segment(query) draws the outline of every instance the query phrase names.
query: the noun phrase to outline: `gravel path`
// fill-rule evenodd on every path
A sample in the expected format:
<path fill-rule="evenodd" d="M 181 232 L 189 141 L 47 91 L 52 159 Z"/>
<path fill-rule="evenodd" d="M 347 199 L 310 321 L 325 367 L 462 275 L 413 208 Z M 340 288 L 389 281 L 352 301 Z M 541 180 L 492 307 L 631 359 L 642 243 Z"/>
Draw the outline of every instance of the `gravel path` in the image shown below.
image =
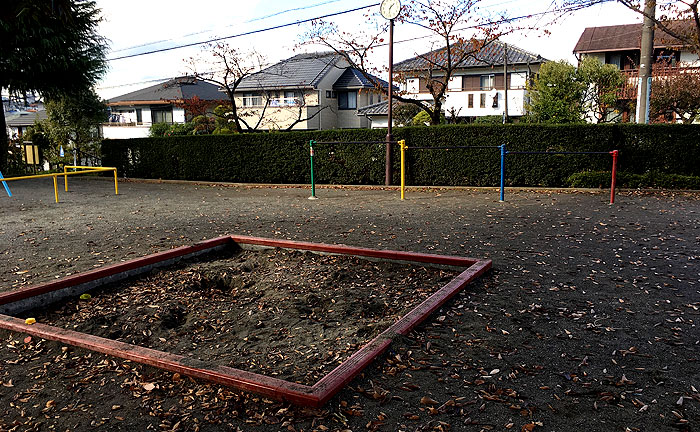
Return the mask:
<path fill-rule="evenodd" d="M 121 183 L 118 197 L 107 180 L 74 179 L 55 205 L 50 181 L 12 182 L 14 197 L 0 196 L 0 290 L 7 290 L 221 235 L 240 234 L 421 252 L 442 253 L 493 259 L 493 269 L 357 378 L 322 410 L 308 410 L 275 403 L 139 365 L 19 335 L 0 331 L 0 430 L 348 430 L 692 431 L 700 426 L 700 332 L 699 199 L 695 194 L 623 193 L 611 207 L 605 193 L 555 193 L 540 191 L 509 193 L 503 204 L 494 190 L 410 190 L 404 203 L 395 191 L 318 189 L 318 201 L 308 201 L 309 189 L 229 187 L 187 184 Z"/>

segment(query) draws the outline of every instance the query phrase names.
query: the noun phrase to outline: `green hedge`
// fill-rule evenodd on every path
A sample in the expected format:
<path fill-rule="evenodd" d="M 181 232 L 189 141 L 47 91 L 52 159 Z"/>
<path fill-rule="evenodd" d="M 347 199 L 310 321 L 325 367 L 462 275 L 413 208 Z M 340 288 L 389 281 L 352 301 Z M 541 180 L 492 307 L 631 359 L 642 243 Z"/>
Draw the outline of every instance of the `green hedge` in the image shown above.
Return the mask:
<path fill-rule="evenodd" d="M 309 183 L 309 141 L 382 141 L 387 130 L 357 130 L 164 137 L 123 140 L 104 140 L 102 148 L 104 166 L 116 166 L 121 174 L 131 177 L 264 183 Z M 655 173 L 700 176 L 700 125 L 542 125 L 520 124 L 516 125 L 453 125 L 399 128 L 394 131 L 394 139 L 405 139 L 409 147 L 478 146 L 497 146 L 505 142 L 509 151 L 601 151 L 620 150 L 619 170 L 631 174 Z M 500 150 L 493 149 L 407 150 L 407 185 L 451 185 L 496 186 L 500 180 Z M 315 144 L 315 176 L 318 183 L 347 184 L 384 184 L 385 145 L 376 144 Z M 569 180 L 573 174 L 591 171 L 610 171 L 612 157 L 605 155 L 512 155 L 506 158 L 506 177 L 508 186 L 562 186 L 571 184 Z M 394 184 L 399 182 L 399 149 L 396 145 L 393 152 Z"/>
<path fill-rule="evenodd" d="M 700 176 L 690 176 L 675 174 L 669 174 L 654 172 L 650 172 L 643 174 L 637 174 L 622 172 L 617 173 L 616 183 L 618 187 L 625 188 L 653 188 L 676 189 L 687 189 L 700 190 Z M 611 181 L 611 171 L 591 171 L 572 174 L 566 181 L 566 185 L 571 187 L 590 188 L 609 188 Z"/>

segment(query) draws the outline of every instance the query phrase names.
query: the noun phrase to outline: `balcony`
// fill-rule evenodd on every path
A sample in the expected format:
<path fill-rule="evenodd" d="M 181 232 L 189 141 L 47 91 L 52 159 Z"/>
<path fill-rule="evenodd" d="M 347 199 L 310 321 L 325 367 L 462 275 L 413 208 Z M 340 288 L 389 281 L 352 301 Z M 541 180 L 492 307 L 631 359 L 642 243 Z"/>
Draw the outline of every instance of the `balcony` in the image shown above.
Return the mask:
<path fill-rule="evenodd" d="M 633 100 L 637 98 L 639 77 L 639 69 L 629 69 L 622 71 L 626 78 L 623 88 L 618 92 L 620 99 Z M 654 65 L 652 72 L 652 80 L 661 79 L 687 73 L 700 74 L 700 68 L 694 67 L 679 67 L 659 65 Z"/>

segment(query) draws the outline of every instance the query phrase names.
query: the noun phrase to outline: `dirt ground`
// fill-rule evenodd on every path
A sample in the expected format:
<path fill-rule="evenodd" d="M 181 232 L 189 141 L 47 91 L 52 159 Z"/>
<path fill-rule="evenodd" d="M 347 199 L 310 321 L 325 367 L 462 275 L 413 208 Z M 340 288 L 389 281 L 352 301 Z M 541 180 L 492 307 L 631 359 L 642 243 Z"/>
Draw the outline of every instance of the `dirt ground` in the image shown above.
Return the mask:
<path fill-rule="evenodd" d="M 494 268 L 408 336 L 396 342 L 389 353 L 374 363 L 320 410 L 302 409 L 113 358 L 9 332 L 0 332 L 0 430 L 125 430 L 262 430 L 346 430 L 648 431 L 700 431 L 700 265 L 699 196 L 692 194 L 626 192 L 618 195 L 617 204 L 609 207 L 605 193 L 528 191 L 508 191 L 503 204 L 494 190 L 409 190 L 405 203 L 398 200 L 398 191 L 318 189 L 318 201 L 308 201 L 309 189 L 227 187 L 184 184 L 121 183 L 118 197 L 107 180 L 75 179 L 56 205 L 50 181 L 12 182 L 15 199 L 0 195 L 0 287 L 7 290 L 225 234 L 240 234 L 421 252 L 432 252 L 493 259 Z"/>
<path fill-rule="evenodd" d="M 284 250 L 248 251 L 238 249 L 209 255 L 154 272 L 144 277 L 92 290 L 89 298 L 77 298 L 57 304 L 52 308 L 25 312 L 20 318 L 34 317 L 39 322 L 188 357 L 212 365 L 233 367 L 311 386 L 460 273 L 460 272 L 399 263 L 377 262 L 346 256 L 323 256 L 309 252 Z"/>

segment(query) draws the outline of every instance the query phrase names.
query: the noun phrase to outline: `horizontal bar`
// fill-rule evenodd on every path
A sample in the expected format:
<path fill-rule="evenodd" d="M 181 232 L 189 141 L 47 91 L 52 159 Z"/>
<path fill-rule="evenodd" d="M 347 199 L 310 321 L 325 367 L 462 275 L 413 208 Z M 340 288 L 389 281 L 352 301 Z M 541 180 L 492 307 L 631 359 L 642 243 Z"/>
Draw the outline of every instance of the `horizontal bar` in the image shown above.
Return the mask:
<path fill-rule="evenodd" d="M 439 147 L 413 147 L 407 146 L 406 149 L 425 150 L 438 150 L 461 149 L 500 149 L 500 146 L 461 146 Z"/>
<path fill-rule="evenodd" d="M 347 141 L 348 142 L 332 141 L 325 142 L 323 141 L 313 141 L 313 144 L 383 144 L 387 143 L 387 141 Z M 393 143 L 395 144 L 399 142 L 397 141 L 389 141 L 388 142 Z"/>
<path fill-rule="evenodd" d="M 605 154 L 609 156 L 610 152 L 538 152 L 532 151 L 534 152 L 524 151 L 507 151 L 506 154 L 524 154 L 543 155 L 547 155 L 551 154 L 552 155 L 561 154 L 565 155 L 570 154 L 578 154 L 582 155 L 587 154 Z"/>
<path fill-rule="evenodd" d="M 70 175 L 77 175 L 81 174 L 101 172 L 108 171 L 112 171 L 117 168 L 113 168 L 111 169 L 95 169 L 79 171 L 67 172 L 55 173 L 26 176 L 6 178 L 3 180 L 5 181 L 26 180 L 30 179 L 47 178 Z"/>

